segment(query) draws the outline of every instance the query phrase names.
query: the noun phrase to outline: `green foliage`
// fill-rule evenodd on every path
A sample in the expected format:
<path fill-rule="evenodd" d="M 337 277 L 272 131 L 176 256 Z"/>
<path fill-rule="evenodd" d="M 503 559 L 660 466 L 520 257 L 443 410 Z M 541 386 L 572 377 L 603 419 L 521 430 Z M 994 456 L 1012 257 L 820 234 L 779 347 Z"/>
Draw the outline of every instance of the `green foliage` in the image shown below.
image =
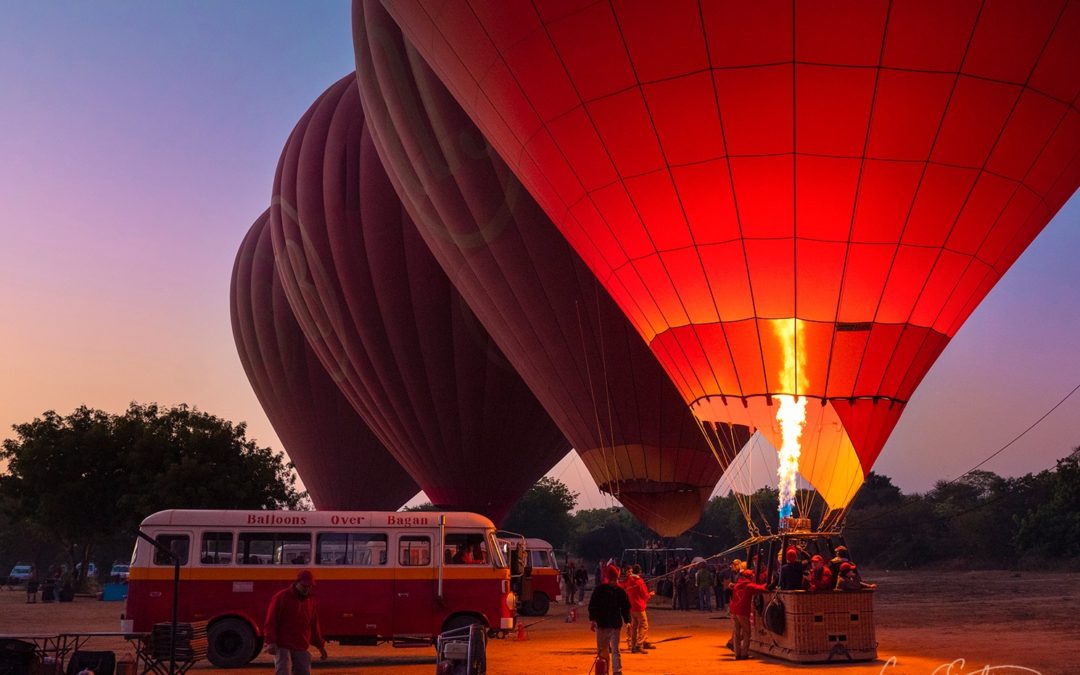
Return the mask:
<path fill-rule="evenodd" d="M 557 479 L 543 477 L 517 502 L 501 524 L 499 528 L 531 537 L 537 537 L 547 541 L 557 548 L 565 547 L 569 541 L 572 528 L 572 518 L 570 512 L 576 505 L 578 494 L 570 491 L 566 485 Z"/>
<path fill-rule="evenodd" d="M 1054 470 L 1041 473 L 1039 477 L 1046 487 L 1047 498 L 1040 500 L 1015 520 L 1017 526 L 1015 538 L 1019 554 L 1052 559 L 1080 559 L 1080 446 L 1071 455 L 1058 461 Z"/>
<path fill-rule="evenodd" d="M 7 461 L 7 473 L 0 476 L 0 506 L 13 521 L 22 523 L 62 544 L 73 566 L 80 562 L 85 570 L 94 546 L 126 539 L 128 551 L 138 524 L 149 514 L 168 508 L 265 509 L 298 507 L 304 495 L 295 489 L 295 476 L 282 456 L 245 438 L 246 425 L 232 423 L 183 405 L 167 409 L 133 403 L 122 416 L 82 407 L 63 417 L 51 410 L 31 422 L 13 426 L 17 437 L 4 441 L 0 457 Z"/>

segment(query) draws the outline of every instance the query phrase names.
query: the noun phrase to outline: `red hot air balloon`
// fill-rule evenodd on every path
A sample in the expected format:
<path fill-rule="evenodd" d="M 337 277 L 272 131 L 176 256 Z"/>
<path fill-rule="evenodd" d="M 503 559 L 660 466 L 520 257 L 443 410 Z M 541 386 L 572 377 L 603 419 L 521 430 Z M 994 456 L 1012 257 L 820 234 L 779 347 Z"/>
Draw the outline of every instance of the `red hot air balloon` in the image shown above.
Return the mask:
<path fill-rule="evenodd" d="M 402 200 L 431 250 L 467 302 L 576 449 L 600 488 L 618 497 L 637 518 L 662 536 L 677 536 L 696 523 L 726 464 L 750 435 L 747 429 L 723 429 L 719 437 L 726 451 L 718 463 L 679 394 L 623 314 L 528 193 L 484 139 L 378 3 L 368 3 L 355 15 L 354 34 L 361 97 L 374 143 Z"/>
<path fill-rule="evenodd" d="M 276 272 L 269 226 L 269 209 L 254 222 L 239 248 L 233 271 L 230 303 L 234 338 L 245 372 L 270 422 L 297 469 L 316 508 L 332 510 L 396 510 L 420 490 L 358 416 L 318 360 L 292 314 Z"/>
<path fill-rule="evenodd" d="M 919 382 L 968 315 L 1079 185 L 1080 3 L 1072 1 L 972 0 L 954 2 L 847 0 L 777 2 L 616 0 L 611 2 L 464 0 L 436 5 L 413 0 L 386 3 L 396 21 L 630 318 L 700 419 L 754 424 L 779 447 L 778 396 L 805 406 L 800 469 L 834 507 L 846 504 L 873 463 Z"/>
<path fill-rule="evenodd" d="M 437 506 L 480 512 L 499 522 L 525 491 L 566 453 L 570 447 L 539 403 L 478 323 L 438 265 L 405 212 L 370 141 L 353 74 L 331 85 L 297 125 L 284 149 L 275 181 L 271 221 L 277 265 L 289 302 L 311 344 L 360 415 Z"/>

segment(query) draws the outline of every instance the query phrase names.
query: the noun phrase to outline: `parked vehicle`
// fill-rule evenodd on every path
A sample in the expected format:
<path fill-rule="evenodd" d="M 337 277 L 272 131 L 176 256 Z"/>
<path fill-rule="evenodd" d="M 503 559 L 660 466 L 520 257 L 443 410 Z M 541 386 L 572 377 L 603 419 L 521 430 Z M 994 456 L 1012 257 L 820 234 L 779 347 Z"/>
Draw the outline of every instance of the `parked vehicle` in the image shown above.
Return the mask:
<path fill-rule="evenodd" d="M 504 556 L 510 563 L 512 577 L 515 577 L 515 591 L 519 599 L 518 610 L 523 616 L 541 616 L 548 613 L 551 602 L 562 602 L 559 565 L 552 545 L 543 539 L 505 536 L 505 532 L 498 540 Z M 524 567 L 519 573 L 515 568 L 514 560 L 518 544 L 523 544 L 525 551 L 525 560 Z"/>
<path fill-rule="evenodd" d="M 110 571 L 110 581 L 117 583 L 127 583 L 129 576 L 129 565 L 126 563 L 114 563 Z"/>
<path fill-rule="evenodd" d="M 9 573 L 7 581 L 8 585 L 23 585 L 31 577 L 33 569 L 32 565 L 28 563 L 17 563 Z"/>
<path fill-rule="evenodd" d="M 510 587 L 510 572 L 497 543 L 491 520 L 473 513 L 218 511 L 170 510 L 148 516 L 140 530 L 159 544 L 159 549 L 140 539 L 132 557 L 125 614 L 135 632 L 150 631 L 155 623 L 170 619 L 175 555 L 181 567 L 178 615 L 180 621 L 208 621 L 209 661 L 220 667 L 243 667 L 260 652 L 265 611 L 273 594 L 291 585 L 300 569 L 311 569 L 315 575 L 322 632 L 327 639 L 347 644 L 374 644 L 390 640 L 396 645 L 431 644 L 440 633 L 477 623 L 490 633 L 505 633 L 514 627 L 516 598 Z"/>

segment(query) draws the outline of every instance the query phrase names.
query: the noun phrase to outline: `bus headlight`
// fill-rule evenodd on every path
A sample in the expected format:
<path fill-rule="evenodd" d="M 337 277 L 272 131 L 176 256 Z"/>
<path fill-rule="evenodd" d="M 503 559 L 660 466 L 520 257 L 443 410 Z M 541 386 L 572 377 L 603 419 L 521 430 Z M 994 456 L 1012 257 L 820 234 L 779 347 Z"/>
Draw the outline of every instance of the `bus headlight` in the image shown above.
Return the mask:
<path fill-rule="evenodd" d="M 515 594 L 511 592 L 506 595 L 506 604 L 508 609 L 512 610 L 516 609 L 517 604 L 517 600 Z"/>

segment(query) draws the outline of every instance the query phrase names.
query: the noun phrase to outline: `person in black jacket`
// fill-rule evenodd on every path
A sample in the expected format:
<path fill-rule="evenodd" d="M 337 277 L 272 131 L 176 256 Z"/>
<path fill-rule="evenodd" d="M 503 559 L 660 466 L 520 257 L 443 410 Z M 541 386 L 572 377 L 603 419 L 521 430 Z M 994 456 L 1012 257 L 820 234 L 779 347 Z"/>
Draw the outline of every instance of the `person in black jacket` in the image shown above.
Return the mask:
<path fill-rule="evenodd" d="M 621 662 L 619 650 L 619 644 L 622 626 L 630 622 L 630 603 L 626 592 L 617 585 L 620 570 L 612 565 L 605 570 L 604 583 L 595 588 L 589 601 L 589 617 L 592 629 L 596 634 L 597 647 L 599 656 L 609 662 L 611 675 L 621 675 Z"/>

